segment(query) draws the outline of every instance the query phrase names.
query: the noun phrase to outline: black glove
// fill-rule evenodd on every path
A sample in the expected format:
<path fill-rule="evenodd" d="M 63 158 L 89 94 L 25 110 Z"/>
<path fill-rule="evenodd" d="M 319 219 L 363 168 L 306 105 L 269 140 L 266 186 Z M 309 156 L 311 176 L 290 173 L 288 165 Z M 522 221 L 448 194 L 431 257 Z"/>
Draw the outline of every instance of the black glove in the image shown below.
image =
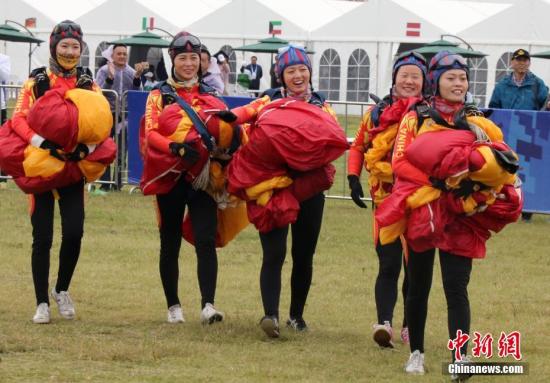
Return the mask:
<path fill-rule="evenodd" d="M 225 122 L 230 123 L 232 123 L 236 121 L 237 120 L 237 116 L 230 110 L 223 110 L 216 113 L 216 114 L 219 118 Z"/>
<path fill-rule="evenodd" d="M 445 180 L 438 179 L 433 177 L 430 177 L 429 179 L 431 183 L 432 187 L 433 187 L 442 191 L 448 191 L 447 186 Z"/>
<path fill-rule="evenodd" d="M 487 186 L 481 182 L 473 181 L 469 179 L 465 179 L 459 184 L 458 188 L 452 190 L 453 194 L 457 197 L 466 198 L 475 192 L 485 189 Z"/>
<path fill-rule="evenodd" d="M 93 79 L 91 75 L 85 73 L 81 75 L 76 83 L 76 87 L 81 89 L 92 90 L 93 88 Z"/>
<path fill-rule="evenodd" d="M 162 93 L 162 96 L 163 106 L 167 106 L 174 103 L 176 100 L 174 96 L 168 93 Z"/>
<path fill-rule="evenodd" d="M 67 160 L 70 161 L 76 162 L 80 161 L 84 159 L 88 156 L 89 152 L 88 148 L 85 144 L 79 143 L 75 149 L 74 151 L 67 155 Z"/>
<path fill-rule="evenodd" d="M 351 192 L 350 194 L 355 204 L 361 208 L 367 208 L 367 205 L 360 199 L 365 196 L 361 185 L 359 179 L 359 177 L 355 175 L 348 175 L 348 179 L 350 190 L 351 188 Z"/>
<path fill-rule="evenodd" d="M 39 72 L 35 74 L 34 79 L 34 85 L 33 90 L 35 98 L 36 99 L 40 98 L 43 95 L 50 89 L 50 82 L 49 78 L 45 72 Z"/>
<path fill-rule="evenodd" d="M 199 152 L 189 145 L 184 143 L 179 143 L 173 142 L 169 144 L 170 151 L 176 156 L 180 157 L 191 165 L 196 163 L 200 158 Z"/>
<path fill-rule="evenodd" d="M 64 156 L 57 150 L 61 149 L 62 148 L 58 145 L 50 141 L 46 140 L 45 140 L 41 143 L 40 148 L 42 149 L 49 150 L 51 156 L 55 157 L 59 160 L 64 161 L 66 160 Z"/>

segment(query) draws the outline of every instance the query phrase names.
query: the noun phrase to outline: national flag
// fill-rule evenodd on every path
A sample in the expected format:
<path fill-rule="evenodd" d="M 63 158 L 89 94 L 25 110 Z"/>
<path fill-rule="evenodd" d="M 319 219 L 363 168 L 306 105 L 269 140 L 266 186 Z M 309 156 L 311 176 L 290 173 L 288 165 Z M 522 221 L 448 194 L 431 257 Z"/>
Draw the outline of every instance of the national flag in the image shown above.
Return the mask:
<path fill-rule="evenodd" d="M 415 22 L 407 22 L 406 27 L 406 36 L 409 37 L 420 37 L 420 35 L 421 23 Z"/>
<path fill-rule="evenodd" d="M 154 24 L 155 22 L 154 17 L 150 17 L 149 20 L 149 30 L 153 30 L 154 28 Z"/>
<path fill-rule="evenodd" d="M 32 18 L 26 18 L 24 24 L 26 28 L 36 28 L 36 18 L 34 17 L 30 17 Z"/>
<path fill-rule="evenodd" d="M 142 17 L 142 30 L 146 30 L 147 28 L 147 17 Z"/>
<path fill-rule="evenodd" d="M 270 21 L 269 24 L 269 33 L 273 35 L 277 35 L 282 33 L 282 22 L 280 21 Z"/>

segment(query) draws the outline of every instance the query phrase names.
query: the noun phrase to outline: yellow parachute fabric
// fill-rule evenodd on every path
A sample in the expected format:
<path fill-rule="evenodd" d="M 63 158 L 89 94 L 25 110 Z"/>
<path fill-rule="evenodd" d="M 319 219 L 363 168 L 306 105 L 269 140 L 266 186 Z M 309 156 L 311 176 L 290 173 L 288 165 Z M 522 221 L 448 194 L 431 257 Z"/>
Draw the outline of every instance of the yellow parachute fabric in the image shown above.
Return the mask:
<path fill-rule="evenodd" d="M 102 94 L 97 92 L 83 89 L 76 88 L 68 90 L 65 94 L 65 98 L 71 100 L 76 106 L 78 110 L 78 142 L 88 144 L 98 144 L 104 141 L 110 134 L 113 123 L 112 115 L 108 101 Z"/>
<path fill-rule="evenodd" d="M 256 200 L 257 205 L 263 206 L 267 205 L 273 193 L 273 189 L 278 189 L 287 187 L 291 185 L 293 181 L 290 177 L 284 176 L 276 176 L 246 189 L 246 195 L 252 200 Z"/>

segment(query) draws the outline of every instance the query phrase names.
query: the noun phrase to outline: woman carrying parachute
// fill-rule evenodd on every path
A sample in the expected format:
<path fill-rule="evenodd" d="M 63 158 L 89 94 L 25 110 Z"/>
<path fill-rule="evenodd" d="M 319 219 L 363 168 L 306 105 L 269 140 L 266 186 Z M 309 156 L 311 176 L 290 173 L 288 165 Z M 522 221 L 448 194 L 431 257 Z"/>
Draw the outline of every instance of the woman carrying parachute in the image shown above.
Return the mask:
<path fill-rule="evenodd" d="M 376 213 L 376 219 L 380 229 L 380 241 L 384 243 L 403 233 L 409 247 L 408 264 L 409 288 L 406 304 L 406 316 L 409 329 L 411 354 L 404 371 L 411 374 L 424 374 L 424 330 L 426 321 L 428 297 L 431 286 L 435 249 L 439 249 L 442 277 L 448 308 L 449 338 L 455 339 L 458 329 L 467 335 L 470 328 L 470 313 L 467 288 L 469 282 L 473 258 L 483 258 L 485 254 L 485 243 L 492 231 L 497 232 L 520 216 L 522 201 L 517 174 L 518 156 L 504 143 L 501 130 L 473 106 L 464 103 L 467 90 L 469 69 L 465 58 L 444 50 L 433 57 L 428 68 L 428 78 L 433 95 L 430 105 L 417 105 L 402 118 L 397 135 L 392 160 L 392 166 L 396 180 L 391 195 L 383 201 Z M 453 362 L 466 358 L 467 342 L 452 356 Z"/>
<path fill-rule="evenodd" d="M 112 119 L 108 103 L 88 72 L 77 66 L 81 55 L 83 34 L 79 25 L 67 19 L 55 26 L 50 36 L 50 53 L 49 68 L 34 69 L 19 96 L 13 117 L 0 131 L 0 166 L 13 176 L 17 185 L 30 196 L 31 206 L 30 211 L 33 230 L 32 270 L 37 304 L 36 313 L 33 318 L 34 323 L 50 323 L 50 314 L 48 292 L 48 280 L 51 248 L 53 236 L 54 202 L 58 200 L 61 216 L 62 235 L 58 276 L 51 295 L 58 304 L 60 315 L 66 319 L 74 319 L 75 309 L 68 290 L 79 257 L 84 221 L 84 182 L 97 180 L 116 156 L 116 146 L 109 136 Z"/>
<path fill-rule="evenodd" d="M 311 89 L 311 63 L 304 49 L 298 46 L 290 45 L 281 49 L 278 55 L 276 69 L 284 87 L 267 90 L 261 98 L 246 106 L 232 110 L 241 122 L 250 122 L 249 142 L 237 152 L 228 169 L 228 191 L 247 201 L 248 217 L 259 231 L 263 252 L 263 259 L 260 277 L 260 285 L 264 311 L 260 326 L 269 337 L 279 337 L 279 304 L 281 285 L 281 272 L 286 254 L 286 243 L 290 226 L 292 233 L 292 252 L 291 300 L 287 326 L 299 332 L 309 329 L 302 316 L 311 283 L 313 258 L 321 226 L 324 204 L 323 191 L 329 189 L 333 181 L 335 170 L 330 163 L 344 153 L 348 146 L 343 130 L 338 124 L 335 114 L 322 97 Z"/>
<path fill-rule="evenodd" d="M 248 224 L 244 203 L 230 199 L 225 189 L 225 167 L 234 152 L 246 138 L 246 133 L 234 124 L 236 118 L 217 95 L 215 90 L 202 82 L 200 66 L 201 42 L 197 37 L 186 32 L 179 32 L 169 45 L 169 53 L 173 64 L 170 78 L 151 91 L 147 100 L 141 139 L 141 149 L 144 160 L 144 169 L 141 181 L 141 187 L 144 195 L 156 195 L 160 241 L 159 269 L 168 309 L 167 318 L 168 323 L 180 323 L 185 321 L 178 293 L 179 266 L 178 261 L 183 231 L 185 238 L 194 244 L 197 257 L 197 274 L 201 296 L 200 322 L 210 324 L 223 320 L 224 314 L 214 307 L 217 276 L 217 260 L 216 245 L 223 246 Z M 184 218 L 186 207 L 190 213 Z"/>
<path fill-rule="evenodd" d="M 409 105 L 421 101 L 426 82 L 426 59 L 418 53 L 405 52 L 395 60 L 392 70 L 392 88 L 390 94 L 365 113 L 349 152 L 348 161 L 348 179 L 353 201 L 361 208 L 367 207 L 361 199 L 363 190 L 359 179 L 363 165 L 369 173 L 370 192 L 375 208 L 391 193 L 394 180 L 391 164 L 391 158 L 400 120 L 409 109 Z M 397 286 L 402 262 L 404 266 L 403 249 L 400 236 L 385 245 L 380 244 L 378 229 L 375 223 L 374 228 L 374 240 L 379 262 L 379 270 L 375 285 L 375 297 L 378 320 L 373 327 L 373 339 L 382 347 L 394 348 L 392 322 L 394 309 L 397 299 Z M 408 343 L 408 329 L 404 318 L 401 333 L 402 343 Z M 402 288 L 403 298 L 406 298 L 408 279 L 405 271 Z"/>

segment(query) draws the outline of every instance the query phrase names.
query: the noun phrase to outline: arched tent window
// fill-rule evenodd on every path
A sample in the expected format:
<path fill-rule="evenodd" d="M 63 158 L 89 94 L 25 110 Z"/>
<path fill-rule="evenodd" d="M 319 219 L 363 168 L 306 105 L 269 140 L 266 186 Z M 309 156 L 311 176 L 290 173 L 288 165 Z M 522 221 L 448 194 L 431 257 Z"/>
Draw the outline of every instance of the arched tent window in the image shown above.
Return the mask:
<path fill-rule="evenodd" d="M 319 90 L 325 94 L 328 100 L 339 100 L 340 96 L 340 58 L 337 52 L 333 49 L 325 50 L 320 60 L 319 75 Z"/>
<path fill-rule="evenodd" d="M 496 70 L 495 83 L 497 83 L 505 76 L 510 73 L 511 73 L 511 69 L 510 64 L 511 60 L 512 52 L 505 52 L 500 58 L 497 63 Z"/>
<path fill-rule="evenodd" d="M 486 58 L 471 58 L 470 61 L 470 73 L 469 80 L 470 84 L 469 90 L 472 94 L 474 98 L 477 105 L 481 107 L 485 107 L 487 95 L 486 96 L 487 88 L 488 66 Z"/>
<path fill-rule="evenodd" d="M 236 55 L 233 49 L 230 45 L 225 45 L 220 48 L 220 51 L 222 51 L 226 53 L 226 54 L 229 58 L 228 62 L 230 67 L 229 82 L 231 84 L 235 84 L 236 82 Z"/>
<path fill-rule="evenodd" d="M 80 60 L 78 66 L 87 67 L 89 67 L 90 63 L 89 50 L 88 46 L 83 40 L 82 45 L 83 43 L 83 48 L 81 54 Z"/>
<path fill-rule="evenodd" d="M 102 41 L 98 46 L 96 49 L 95 54 L 95 61 L 94 59 L 95 65 L 95 73 L 97 74 L 98 70 L 104 65 L 105 65 L 107 60 L 102 56 L 102 52 L 106 49 L 107 49 L 109 45 L 107 41 Z"/>
<path fill-rule="evenodd" d="M 349 57 L 348 64 L 347 87 L 347 101 L 367 102 L 368 100 L 369 81 L 370 73 L 370 60 L 365 50 L 361 49 L 355 49 Z"/>

